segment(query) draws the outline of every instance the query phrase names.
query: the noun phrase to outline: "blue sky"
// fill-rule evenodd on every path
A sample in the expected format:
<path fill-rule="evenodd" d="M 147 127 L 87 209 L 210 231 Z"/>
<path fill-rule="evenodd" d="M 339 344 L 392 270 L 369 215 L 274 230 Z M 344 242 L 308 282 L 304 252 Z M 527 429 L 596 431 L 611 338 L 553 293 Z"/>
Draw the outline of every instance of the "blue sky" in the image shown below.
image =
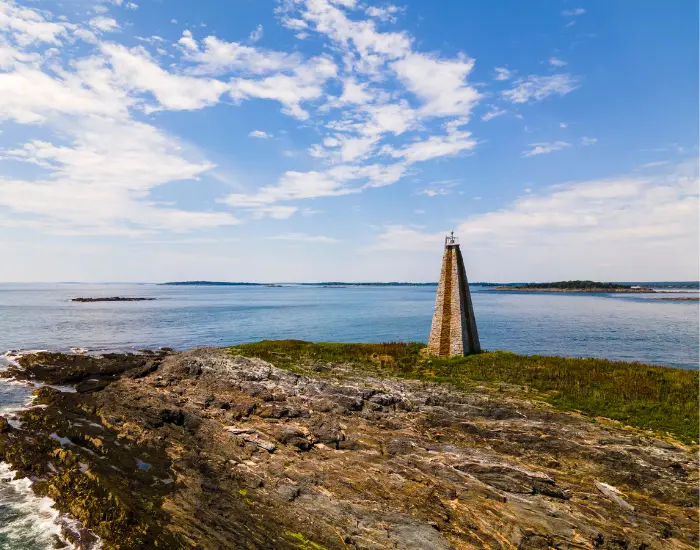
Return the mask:
<path fill-rule="evenodd" d="M 460 236 L 471 280 L 513 281 L 588 278 L 603 280 L 691 280 L 698 274 L 698 6 L 694 1 L 654 2 L 364 2 L 357 0 L 239 0 L 230 2 L 38 0 L 0 3 L 0 251 L 5 259 L 0 281 L 153 281 L 191 279 L 274 281 L 369 280 L 436 281 L 444 233 L 453 230 Z"/>

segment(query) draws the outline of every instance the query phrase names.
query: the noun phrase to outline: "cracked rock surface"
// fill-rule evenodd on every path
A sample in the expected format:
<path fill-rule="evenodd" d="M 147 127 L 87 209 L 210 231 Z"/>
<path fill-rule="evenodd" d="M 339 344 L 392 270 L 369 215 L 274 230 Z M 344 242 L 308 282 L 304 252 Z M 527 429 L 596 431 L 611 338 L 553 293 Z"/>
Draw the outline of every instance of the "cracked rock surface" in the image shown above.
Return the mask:
<path fill-rule="evenodd" d="M 152 548 L 155 541 L 167 548 L 439 549 L 689 549 L 698 547 L 698 463 L 687 446 L 660 440 L 605 420 L 593 421 L 575 413 L 555 411 L 544 403 L 484 385 L 465 390 L 432 383 L 372 377 L 345 363 L 305 367 L 302 373 L 279 369 L 260 359 L 235 355 L 224 349 L 201 348 L 182 353 L 75 359 L 59 354 L 38 354 L 10 372 L 16 377 L 78 383 L 76 394 L 42 389 L 38 400 L 48 406 L 34 409 L 18 429 L 0 421 L 0 454 L 20 471 L 50 485 L 57 469 L 76 477 L 93 475 L 103 488 L 111 488 L 111 477 L 127 478 L 129 495 L 141 495 L 153 503 L 152 521 L 129 541 L 100 530 L 101 517 L 85 512 L 69 497 L 56 501 L 103 537 L 106 548 Z M 33 468 L 17 459 L 20 446 L 39 466 Z M 124 534 L 139 521 L 119 523 Z M 69 451 L 77 457 L 73 463 L 58 456 Z"/>

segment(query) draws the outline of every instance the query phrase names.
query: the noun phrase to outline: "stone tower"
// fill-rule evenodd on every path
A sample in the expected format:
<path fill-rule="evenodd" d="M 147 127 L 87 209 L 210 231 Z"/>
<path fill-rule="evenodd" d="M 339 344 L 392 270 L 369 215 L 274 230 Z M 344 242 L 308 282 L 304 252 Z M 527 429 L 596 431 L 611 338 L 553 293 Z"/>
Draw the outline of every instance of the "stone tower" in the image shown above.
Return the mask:
<path fill-rule="evenodd" d="M 457 238 L 451 233 L 445 240 L 445 247 L 439 284 L 437 290 L 434 312 L 428 346 L 428 352 L 434 355 L 441 356 L 467 355 L 480 352 L 480 345 L 464 263 Z"/>

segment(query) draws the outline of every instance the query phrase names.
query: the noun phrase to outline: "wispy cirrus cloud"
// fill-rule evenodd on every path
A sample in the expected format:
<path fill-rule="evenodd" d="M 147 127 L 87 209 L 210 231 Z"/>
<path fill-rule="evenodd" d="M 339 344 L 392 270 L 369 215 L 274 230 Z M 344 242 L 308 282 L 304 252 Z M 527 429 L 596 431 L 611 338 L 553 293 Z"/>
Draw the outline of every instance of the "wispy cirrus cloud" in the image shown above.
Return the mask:
<path fill-rule="evenodd" d="M 548 62 L 551 66 L 556 67 L 562 67 L 567 65 L 567 62 L 557 57 L 551 56 L 548 60 Z"/>
<path fill-rule="evenodd" d="M 495 75 L 493 80 L 502 81 L 507 81 L 513 77 L 513 71 L 505 67 L 496 67 L 494 70 Z"/>
<path fill-rule="evenodd" d="M 285 234 L 274 235 L 267 238 L 273 240 L 278 240 L 301 243 L 335 243 L 339 242 L 338 239 L 333 238 L 326 235 L 313 235 L 305 233 L 283 233 Z"/>
<path fill-rule="evenodd" d="M 567 9 L 563 10 L 561 14 L 566 17 L 574 17 L 582 15 L 586 13 L 586 9 L 578 7 L 580 8 Z"/>
<path fill-rule="evenodd" d="M 551 142 L 539 142 L 530 144 L 530 148 L 522 152 L 521 157 L 530 157 L 540 155 L 547 154 L 567 148 L 571 147 L 570 143 L 563 141 L 555 141 Z"/>
<path fill-rule="evenodd" d="M 492 119 L 506 114 L 507 110 L 500 108 L 496 107 L 492 107 L 489 111 L 482 115 L 481 119 L 484 121 L 488 121 Z"/>
<path fill-rule="evenodd" d="M 518 104 L 540 101 L 552 95 L 564 96 L 575 90 L 580 84 L 579 79 L 569 74 L 556 74 L 554 75 L 530 75 L 527 77 L 516 80 L 513 88 L 503 91 L 502 96 L 507 100 L 513 103 Z"/>

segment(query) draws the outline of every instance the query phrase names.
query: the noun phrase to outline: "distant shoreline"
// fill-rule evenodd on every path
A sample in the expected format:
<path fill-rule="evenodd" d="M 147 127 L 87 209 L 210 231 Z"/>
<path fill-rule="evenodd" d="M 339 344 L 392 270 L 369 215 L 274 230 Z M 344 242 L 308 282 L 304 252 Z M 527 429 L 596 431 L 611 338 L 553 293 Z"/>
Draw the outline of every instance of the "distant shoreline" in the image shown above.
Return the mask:
<path fill-rule="evenodd" d="M 173 282 L 157 283 L 163 286 L 252 286 L 275 287 L 281 287 L 286 285 L 301 286 L 318 286 L 331 288 L 357 286 L 437 286 L 438 282 L 335 282 L 331 281 L 325 282 L 291 282 L 287 283 L 283 282 L 271 283 L 241 282 L 200 281 L 177 281 Z"/>
<path fill-rule="evenodd" d="M 607 286 L 584 288 L 564 288 L 539 286 L 547 283 L 499 283 L 478 281 L 469 283 L 470 286 L 479 287 L 486 287 L 490 290 L 509 291 L 523 291 L 576 292 L 614 292 L 616 288 L 625 290 L 616 290 L 627 292 L 657 292 L 653 288 L 667 288 L 680 289 L 676 292 L 683 292 L 683 288 L 689 291 L 698 291 L 700 283 L 689 281 L 681 281 L 639 282 L 601 283 Z M 306 286 L 334 288 L 353 287 L 436 287 L 439 282 L 400 282 L 396 281 L 382 282 L 354 282 L 334 281 L 312 282 L 289 282 L 281 281 L 272 283 L 212 281 L 201 280 L 203 281 L 176 281 L 160 283 L 154 283 L 160 286 L 233 286 L 240 287 L 244 286 L 265 287 Z M 631 290 L 627 289 L 631 286 Z M 637 286 L 641 288 L 633 288 Z"/>
<path fill-rule="evenodd" d="M 606 288 L 602 287 L 582 288 L 537 287 L 506 286 L 498 286 L 489 290 L 498 291 L 523 292 L 539 292 L 562 293 L 657 293 L 654 289 L 645 287 L 635 288 Z"/>

